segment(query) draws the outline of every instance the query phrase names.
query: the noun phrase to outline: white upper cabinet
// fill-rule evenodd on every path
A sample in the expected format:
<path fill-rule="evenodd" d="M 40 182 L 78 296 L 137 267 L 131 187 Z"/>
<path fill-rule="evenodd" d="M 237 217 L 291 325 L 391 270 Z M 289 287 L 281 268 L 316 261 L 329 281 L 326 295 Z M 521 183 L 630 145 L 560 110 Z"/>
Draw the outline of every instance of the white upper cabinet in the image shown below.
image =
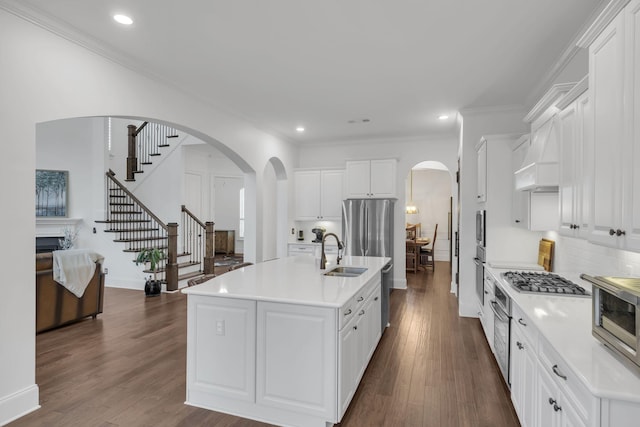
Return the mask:
<path fill-rule="evenodd" d="M 346 161 L 346 172 L 347 198 L 396 198 L 396 159 L 384 159 L 380 160 Z"/>
<path fill-rule="evenodd" d="M 296 220 L 302 221 L 311 220 L 341 220 L 341 211 L 344 189 L 344 170 L 311 170 L 309 171 L 296 171 L 294 175 L 295 183 L 295 214 Z"/>
<path fill-rule="evenodd" d="M 512 188 L 512 224 L 525 229 L 529 227 L 529 220 L 530 214 L 529 209 L 530 203 L 530 193 L 528 192 L 515 189 L 515 176 L 512 178 L 514 182 Z M 514 145 L 512 156 L 512 170 L 514 173 L 521 168 L 529 148 L 531 139 L 529 135 L 525 135 L 518 139 Z"/>
<path fill-rule="evenodd" d="M 637 166 L 640 159 L 640 133 L 638 129 L 640 125 L 640 45 L 640 0 L 632 0 L 609 24 L 589 46 L 589 84 L 592 108 L 591 113 L 593 124 L 593 158 L 590 162 L 591 193 L 589 239 L 596 243 L 629 250 L 640 251 L 640 172 Z"/>
<path fill-rule="evenodd" d="M 560 164 L 559 183 L 560 217 L 559 232 L 564 235 L 575 237 L 586 237 L 588 233 L 588 209 L 583 209 L 588 202 L 588 192 L 584 192 L 589 175 L 585 172 L 585 166 L 588 162 L 588 156 L 591 148 L 590 115 L 590 107 L 588 94 L 584 91 L 578 98 L 570 102 L 559 114 L 560 137 L 559 146 Z M 584 90 L 586 84 L 580 87 Z"/>
<path fill-rule="evenodd" d="M 487 145 L 486 140 L 482 139 L 476 148 L 477 152 L 477 202 L 480 203 L 486 202 L 487 196 Z"/>

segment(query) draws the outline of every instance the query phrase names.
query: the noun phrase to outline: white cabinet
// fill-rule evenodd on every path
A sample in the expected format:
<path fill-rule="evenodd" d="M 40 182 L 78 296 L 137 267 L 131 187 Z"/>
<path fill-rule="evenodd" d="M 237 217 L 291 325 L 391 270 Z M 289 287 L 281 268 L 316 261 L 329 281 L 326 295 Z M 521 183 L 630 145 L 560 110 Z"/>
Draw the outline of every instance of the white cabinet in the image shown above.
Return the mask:
<path fill-rule="evenodd" d="M 515 175 L 512 175 L 513 184 L 512 187 L 512 224 L 522 228 L 528 229 L 530 216 L 529 208 L 530 204 L 530 192 L 517 190 L 515 188 Z M 518 139 L 514 145 L 511 162 L 512 164 L 512 171 L 514 173 L 522 167 L 525 158 L 531 142 L 530 135 L 527 134 Z"/>
<path fill-rule="evenodd" d="M 241 401 L 253 402 L 255 398 L 255 375 L 256 301 L 225 298 L 215 298 L 199 296 L 190 296 L 188 302 L 188 336 L 187 357 L 187 401 L 197 400 L 203 394 L 221 397 L 229 397 Z"/>
<path fill-rule="evenodd" d="M 539 402 L 540 408 L 538 415 L 538 421 L 536 425 L 539 427 L 583 427 L 587 425 L 578 415 L 571 402 L 562 391 L 558 388 L 549 374 L 545 370 L 541 369 L 538 377 L 537 398 Z"/>
<path fill-rule="evenodd" d="M 517 306 L 513 306 L 513 314 L 511 334 L 511 398 L 516 412 L 523 427 L 535 427 L 537 407 L 536 403 L 537 359 L 537 331 L 527 317 L 521 312 Z"/>
<path fill-rule="evenodd" d="M 589 178 L 585 170 L 585 165 L 588 164 L 591 147 L 590 107 L 588 93 L 585 92 L 567 106 L 559 113 L 560 139 L 559 203 L 560 215 L 559 232 L 570 237 L 586 237 L 588 233 L 588 217 L 589 195 L 587 189 Z"/>
<path fill-rule="evenodd" d="M 336 338 L 337 326 L 335 309 L 259 301 L 257 305 L 256 394 L 256 403 L 262 406 L 300 412 L 316 417 L 332 420 L 335 416 L 337 403 L 335 399 L 337 360 L 337 342 Z"/>
<path fill-rule="evenodd" d="M 346 184 L 347 188 L 346 193 L 347 198 L 393 198 L 397 197 L 396 188 L 396 165 L 397 161 L 394 159 L 384 159 L 380 160 L 346 161 Z"/>
<path fill-rule="evenodd" d="M 484 275 L 484 304 L 481 306 L 480 317 L 481 324 L 483 328 L 485 336 L 492 351 L 495 352 L 494 345 L 494 314 L 491 307 L 491 301 L 495 300 L 494 287 L 495 279 L 485 268 Z"/>
<path fill-rule="evenodd" d="M 486 140 L 482 139 L 476 147 L 477 153 L 477 202 L 481 203 L 486 202 L 487 196 L 487 145 Z"/>
<path fill-rule="evenodd" d="M 319 220 L 340 220 L 344 190 L 344 170 L 311 170 L 309 171 L 297 171 L 294 173 L 295 185 L 295 218 L 300 221 Z"/>
<path fill-rule="evenodd" d="M 381 337 L 381 276 L 377 276 L 369 283 L 346 305 L 338 312 L 343 325 L 339 333 L 339 346 L 338 353 L 340 362 L 338 373 L 338 407 L 339 411 L 338 419 L 342 418 L 357 388 L 366 368 Z"/>
<path fill-rule="evenodd" d="M 637 165 L 640 158 L 640 75 L 640 1 L 632 0 L 611 22 L 589 47 L 589 86 L 591 94 L 594 144 L 591 168 L 593 178 L 591 192 L 592 198 L 589 240 L 603 245 L 636 251 L 640 251 L 640 171 Z"/>
<path fill-rule="evenodd" d="M 315 256 L 320 258 L 321 254 L 321 243 L 288 243 L 288 256 L 293 256 L 306 255 Z M 338 249 L 337 245 L 333 244 L 334 245 L 325 245 L 325 255 L 334 254 L 338 255 Z"/>
<path fill-rule="evenodd" d="M 511 189 L 512 200 L 511 207 L 511 223 L 515 226 L 533 231 L 543 231 L 556 230 L 558 226 L 558 193 L 554 192 L 537 192 L 516 190 L 515 179 L 515 175 L 511 174 L 511 181 L 512 184 Z M 511 162 L 513 172 L 521 169 L 524 160 L 531 145 L 531 139 L 529 135 L 525 135 L 520 138 L 512 145 Z"/>

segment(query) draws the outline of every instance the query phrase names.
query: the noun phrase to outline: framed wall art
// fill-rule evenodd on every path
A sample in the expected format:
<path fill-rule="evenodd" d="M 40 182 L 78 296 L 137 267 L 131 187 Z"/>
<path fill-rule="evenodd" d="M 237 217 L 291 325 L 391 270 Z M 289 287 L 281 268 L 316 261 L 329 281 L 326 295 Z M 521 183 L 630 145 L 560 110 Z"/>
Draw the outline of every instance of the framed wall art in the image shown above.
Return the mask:
<path fill-rule="evenodd" d="M 36 201 L 36 217 L 66 217 L 68 213 L 67 211 L 68 199 L 68 171 L 44 170 L 36 170 L 36 187 L 35 191 Z"/>

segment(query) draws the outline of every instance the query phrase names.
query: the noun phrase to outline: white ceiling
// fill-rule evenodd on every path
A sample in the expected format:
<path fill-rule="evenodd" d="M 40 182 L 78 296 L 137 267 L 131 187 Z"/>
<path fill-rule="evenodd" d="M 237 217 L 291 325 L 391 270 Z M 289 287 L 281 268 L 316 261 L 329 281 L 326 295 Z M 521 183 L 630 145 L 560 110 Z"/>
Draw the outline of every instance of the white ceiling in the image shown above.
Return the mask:
<path fill-rule="evenodd" d="M 455 114 L 461 109 L 505 105 L 530 105 L 532 94 L 547 77 L 549 71 L 602 3 L 598 0 L 468 0 L 446 1 L 414 0 L 161 0 L 0 0 L 40 23 L 128 65 L 161 78 L 224 109 L 245 118 L 264 129 L 301 143 L 397 136 L 413 136 L 454 132 Z M 120 26 L 111 19 L 116 12 L 128 14 L 136 21 L 131 27 Z M 447 122 L 436 119 L 442 112 L 452 116 Z M 302 135 L 294 130 L 300 124 L 307 129 Z"/>

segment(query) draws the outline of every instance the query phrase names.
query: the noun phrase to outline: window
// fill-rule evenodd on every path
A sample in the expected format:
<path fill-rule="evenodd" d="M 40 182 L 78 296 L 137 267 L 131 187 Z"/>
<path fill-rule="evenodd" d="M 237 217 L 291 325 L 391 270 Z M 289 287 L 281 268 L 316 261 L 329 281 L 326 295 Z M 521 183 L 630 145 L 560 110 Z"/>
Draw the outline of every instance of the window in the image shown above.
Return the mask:
<path fill-rule="evenodd" d="M 239 234 L 239 238 L 242 239 L 244 238 L 245 213 L 244 210 L 244 188 L 239 189 L 239 228 L 238 226 Z"/>

